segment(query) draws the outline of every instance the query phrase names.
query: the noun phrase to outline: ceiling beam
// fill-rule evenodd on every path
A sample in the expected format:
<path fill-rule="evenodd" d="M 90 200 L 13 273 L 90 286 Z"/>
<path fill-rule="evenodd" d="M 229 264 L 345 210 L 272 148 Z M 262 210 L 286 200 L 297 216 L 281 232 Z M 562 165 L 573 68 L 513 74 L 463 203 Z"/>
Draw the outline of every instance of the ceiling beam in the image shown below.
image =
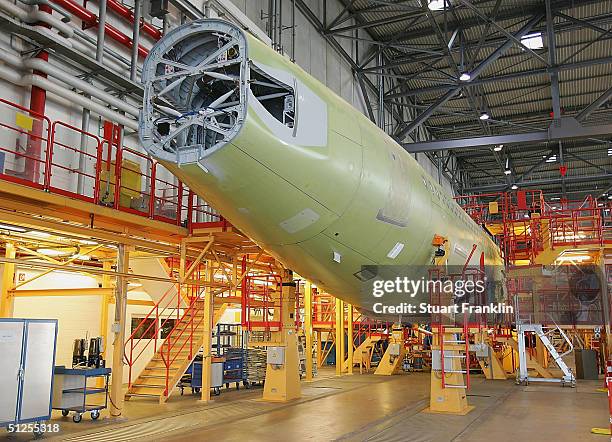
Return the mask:
<path fill-rule="evenodd" d="M 566 183 L 579 183 L 597 181 L 608 181 L 612 179 L 612 174 L 602 174 L 598 175 L 584 175 L 569 177 L 565 177 Z M 516 184 L 522 188 L 556 184 L 561 184 L 563 180 L 562 178 L 550 178 L 546 179 L 532 180 L 527 181 L 517 182 Z M 463 192 L 470 193 L 477 192 L 500 191 L 504 190 L 507 186 L 504 184 L 495 184 L 493 185 L 480 185 L 470 188 L 465 188 Z"/>
<path fill-rule="evenodd" d="M 597 99 L 576 115 L 576 119 L 580 122 L 584 121 L 590 114 L 599 108 L 609 100 L 612 98 L 612 87 L 611 87 L 600 95 Z"/>
<path fill-rule="evenodd" d="M 416 143 L 404 143 L 403 146 L 407 151 L 412 153 L 419 152 L 426 152 L 464 148 L 489 147 L 493 145 L 502 144 L 537 142 L 556 141 L 566 139 L 576 139 L 612 135 L 612 124 L 593 126 L 581 126 L 573 117 L 564 117 L 554 121 L 546 131 L 538 131 L 507 135 L 501 135 L 445 140 L 440 140 Z"/>
<path fill-rule="evenodd" d="M 612 63 L 612 57 L 607 57 L 560 65 L 553 68 L 544 68 L 517 72 L 509 74 L 482 78 L 463 84 L 458 83 L 449 84 L 445 84 L 417 89 L 407 90 L 403 92 L 391 94 L 385 98 L 392 99 L 407 96 L 415 96 L 430 93 L 435 93 L 444 92 L 457 86 L 464 87 L 471 87 L 496 82 L 513 80 L 526 77 L 538 75 L 548 75 L 554 71 L 562 72 L 561 71 L 577 69 L 602 64 L 608 64 Z"/>
<path fill-rule="evenodd" d="M 440 98 L 416 118 L 396 134 L 397 139 L 402 140 L 407 135 L 416 129 L 422 124 L 441 106 L 454 96 L 459 93 L 462 87 L 460 84 L 451 88 Z M 511 47 L 514 43 L 513 39 L 509 39 L 501 45 L 469 73 L 471 77 L 469 82 L 464 82 L 467 84 L 474 80 L 490 65 Z M 519 40 L 531 30 L 545 15 L 539 12 L 529 20 L 529 22 L 519 29 L 513 36 Z M 458 68 L 454 66 L 455 70 Z"/>

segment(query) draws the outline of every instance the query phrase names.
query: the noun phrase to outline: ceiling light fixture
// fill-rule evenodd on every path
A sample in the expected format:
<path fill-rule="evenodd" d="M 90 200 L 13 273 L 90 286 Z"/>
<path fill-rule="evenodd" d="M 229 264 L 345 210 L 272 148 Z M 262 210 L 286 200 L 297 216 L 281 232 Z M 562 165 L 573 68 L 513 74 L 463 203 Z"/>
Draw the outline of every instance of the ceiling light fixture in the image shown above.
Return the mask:
<path fill-rule="evenodd" d="M 27 231 L 27 229 L 17 226 L 15 226 L 7 224 L 0 224 L 0 230 L 7 230 L 11 231 L 18 232 L 22 233 Z"/>
<path fill-rule="evenodd" d="M 53 257 L 70 255 L 71 252 L 69 251 L 57 249 L 45 248 L 40 248 L 36 250 L 39 254 L 40 254 Z"/>
<path fill-rule="evenodd" d="M 511 170 L 507 169 L 505 171 L 504 169 L 504 174 L 506 175 L 510 175 L 512 173 Z"/>
<path fill-rule="evenodd" d="M 462 81 L 466 82 L 471 80 L 471 75 L 469 73 L 465 72 L 460 75 L 459 80 Z"/>
<path fill-rule="evenodd" d="M 497 152 L 501 151 L 503 149 L 504 145 L 502 144 L 495 146 L 493 150 Z"/>
<path fill-rule="evenodd" d="M 533 50 L 538 49 L 542 49 L 544 45 L 543 46 L 542 32 L 537 32 L 529 34 L 521 37 L 521 43 L 526 47 Z"/>
<path fill-rule="evenodd" d="M 445 8 L 446 0 L 430 0 L 428 3 L 428 8 L 433 11 L 437 11 L 442 10 Z"/>
<path fill-rule="evenodd" d="M 479 116 L 480 120 L 488 120 L 490 117 L 488 113 L 484 112 Z"/>
<path fill-rule="evenodd" d="M 513 184 L 511 188 L 513 189 L 511 190 L 517 190 L 518 188 L 519 187 L 515 184 Z"/>

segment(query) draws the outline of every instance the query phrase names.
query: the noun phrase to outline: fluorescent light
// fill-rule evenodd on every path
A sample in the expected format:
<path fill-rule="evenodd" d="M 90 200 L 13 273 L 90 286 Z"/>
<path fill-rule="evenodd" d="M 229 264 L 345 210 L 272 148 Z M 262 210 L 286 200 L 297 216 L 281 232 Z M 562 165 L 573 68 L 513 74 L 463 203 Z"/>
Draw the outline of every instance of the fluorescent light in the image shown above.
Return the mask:
<path fill-rule="evenodd" d="M 90 255 L 86 255 L 78 254 L 80 255 L 75 255 L 77 256 L 73 258 L 76 260 L 88 261 L 91 260 L 91 256 Z"/>
<path fill-rule="evenodd" d="M 47 233 L 48 232 L 36 231 L 30 231 L 29 233 L 28 231 L 28 236 L 33 236 L 39 238 L 47 238 L 51 237 L 51 234 Z"/>
<path fill-rule="evenodd" d="M 583 261 L 590 260 L 592 256 L 586 255 L 566 255 L 562 256 L 558 256 L 557 261 Z"/>
<path fill-rule="evenodd" d="M 465 72 L 461 74 L 459 78 L 460 81 L 464 81 L 465 82 L 470 80 L 471 79 L 471 75 L 469 73 Z"/>
<path fill-rule="evenodd" d="M 542 49 L 544 45 L 543 46 L 543 41 L 541 32 L 534 33 L 528 34 L 521 38 L 521 43 L 526 47 L 533 50 L 536 49 Z"/>
<path fill-rule="evenodd" d="M 612 194 L 608 196 L 608 199 L 612 200 Z"/>
<path fill-rule="evenodd" d="M 38 253 L 44 255 L 53 257 L 54 256 L 63 256 L 68 255 L 71 253 L 68 251 L 57 249 L 45 248 L 41 248 L 36 250 Z"/>
<path fill-rule="evenodd" d="M 498 152 L 502 150 L 504 146 L 505 145 L 501 144 L 496 146 L 492 149 L 497 152 Z"/>
<path fill-rule="evenodd" d="M 142 287 L 142 283 L 138 282 L 128 282 L 128 286 L 131 287 Z"/>
<path fill-rule="evenodd" d="M 480 120 L 488 120 L 490 117 L 488 113 L 484 112 L 479 116 Z"/>
<path fill-rule="evenodd" d="M 552 196 L 551 201 L 559 201 L 560 199 L 560 197 L 553 197 Z"/>
<path fill-rule="evenodd" d="M 433 11 L 443 10 L 445 7 L 446 0 L 430 0 L 428 3 L 428 8 Z"/>
<path fill-rule="evenodd" d="M 518 189 L 518 186 L 515 184 L 511 186 L 512 190 L 514 190 Z"/>
<path fill-rule="evenodd" d="M 18 232 L 26 232 L 27 230 L 27 229 L 17 226 L 15 226 L 7 224 L 0 224 L 0 229 L 1 229 Z"/>
<path fill-rule="evenodd" d="M 507 169 L 505 171 L 504 169 L 504 174 L 506 175 L 510 175 L 512 173 L 511 170 Z"/>
<path fill-rule="evenodd" d="M 98 245 L 98 243 L 94 241 L 88 240 L 79 240 L 79 243 L 86 245 Z"/>

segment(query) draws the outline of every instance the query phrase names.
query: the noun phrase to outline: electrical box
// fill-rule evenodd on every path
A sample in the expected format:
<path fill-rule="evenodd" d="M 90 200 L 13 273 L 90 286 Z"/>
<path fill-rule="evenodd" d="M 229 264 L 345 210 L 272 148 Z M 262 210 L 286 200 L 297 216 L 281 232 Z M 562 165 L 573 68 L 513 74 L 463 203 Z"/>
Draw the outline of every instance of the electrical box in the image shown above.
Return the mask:
<path fill-rule="evenodd" d="M 432 350 L 432 370 L 441 370 L 442 366 L 441 361 L 441 350 Z M 453 357 L 446 356 L 444 359 L 444 367 L 445 371 L 453 370 Z"/>
<path fill-rule="evenodd" d="M 479 344 L 470 344 L 470 351 L 475 352 L 476 357 L 481 358 L 486 358 L 490 356 L 489 353 L 489 348 L 486 344 L 482 343 L 477 343 Z"/>
<path fill-rule="evenodd" d="M 267 364 L 278 365 L 283 365 L 285 362 L 285 347 L 267 347 Z"/>
<path fill-rule="evenodd" d="M 389 344 L 389 348 L 388 348 L 390 356 L 399 356 L 400 354 L 400 344 L 396 343 L 391 343 L 393 344 Z"/>

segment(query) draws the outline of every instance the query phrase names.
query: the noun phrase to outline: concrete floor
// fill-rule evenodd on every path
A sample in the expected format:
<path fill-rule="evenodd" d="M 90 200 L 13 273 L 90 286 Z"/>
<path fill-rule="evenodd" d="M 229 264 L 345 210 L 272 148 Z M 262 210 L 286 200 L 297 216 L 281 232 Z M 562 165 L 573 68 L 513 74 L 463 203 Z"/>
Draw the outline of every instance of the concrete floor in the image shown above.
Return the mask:
<path fill-rule="evenodd" d="M 105 412 L 98 421 L 92 422 L 87 415 L 79 425 L 55 413 L 52 423 L 60 423 L 62 432 L 46 439 L 71 442 L 148 440 L 181 441 L 206 440 L 233 441 L 326 441 L 331 440 L 354 441 L 492 441 L 499 442 L 523 440 L 560 441 L 605 441 L 607 437 L 590 434 L 591 427 L 604 427 L 608 424 L 607 395 L 596 391 L 602 382 L 579 381 L 576 389 L 562 388 L 558 385 L 532 384 L 526 387 L 514 385 L 513 381 L 486 381 L 481 377 L 473 375 L 469 403 L 477 408 L 466 416 L 450 416 L 420 412 L 428 405 L 429 374 L 416 373 L 387 377 L 356 375 L 336 378 L 331 370 L 323 369 L 315 382 L 302 384 L 303 398 L 287 404 L 273 404 L 260 401 L 261 388 L 225 392 L 208 406 L 189 395 L 172 397 L 167 404 L 161 405 L 143 400 L 132 400 L 125 404 L 125 419 L 111 420 Z M 25 434 L 10 438 L 15 441 L 30 440 Z"/>

